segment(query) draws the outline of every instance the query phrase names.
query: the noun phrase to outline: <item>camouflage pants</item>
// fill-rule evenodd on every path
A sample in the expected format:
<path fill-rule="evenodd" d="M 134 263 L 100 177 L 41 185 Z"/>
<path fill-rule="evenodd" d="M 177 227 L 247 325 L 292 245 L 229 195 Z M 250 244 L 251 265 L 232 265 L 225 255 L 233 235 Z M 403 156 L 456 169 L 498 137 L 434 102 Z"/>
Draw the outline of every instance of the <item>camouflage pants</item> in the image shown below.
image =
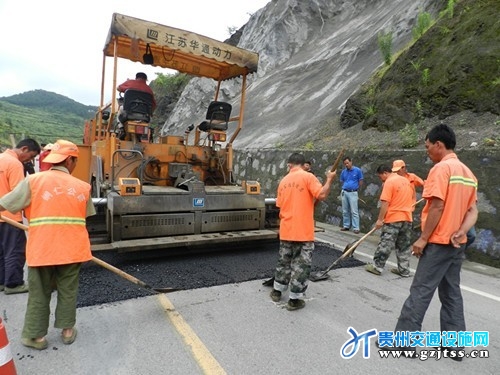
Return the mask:
<path fill-rule="evenodd" d="M 395 249 L 399 272 L 402 274 L 407 274 L 410 272 L 409 265 L 409 259 L 411 255 L 411 247 L 412 223 L 403 221 L 401 222 L 387 223 L 382 226 L 382 231 L 379 243 L 374 255 L 373 260 L 375 266 L 381 273 L 392 250 Z"/>
<path fill-rule="evenodd" d="M 314 242 L 280 241 L 279 258 L 275 273 L 274 289 L 278 290 L 282 292 L 286 291 L 290 284 L 290 299 L 303 299 L 308 285 L 308 280 L 311 271 L 312 257 L 312 253 L 314 249 Z"/>

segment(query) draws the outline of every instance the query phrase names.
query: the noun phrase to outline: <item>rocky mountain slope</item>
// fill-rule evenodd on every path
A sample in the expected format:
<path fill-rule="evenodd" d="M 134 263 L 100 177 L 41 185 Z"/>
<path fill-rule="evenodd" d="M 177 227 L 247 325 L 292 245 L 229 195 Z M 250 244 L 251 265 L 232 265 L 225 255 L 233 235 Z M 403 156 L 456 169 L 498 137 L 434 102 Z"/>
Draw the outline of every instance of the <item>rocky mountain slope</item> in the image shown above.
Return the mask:
<path fill-rule="evenodd" d="M 464 112 L 500 114 L 500 24 L 498 16 L 500 9 L 500 1 L 462 1 L 453 8 L 453 13 L 449 10 L 420 38 L 402 53 L 386 72 L 378 75 L 363 85 L 359 91 L 349 99 L 341 118 L 341 127 L 346 128 L 362 122 L 364 130 L 370 127 L 386 130 L 399 130 L 402 124 L 414 124 L 425 118 L 435 117 L 442 119 Z"/>
<path fill-rule="evenodd" d="M 354 2 L 335 0 L 300 1 L 296 0 L 273 0 L 253 15 L 242 31 L 238 46 L 259 52 L 259 72 L 249 79 L 244 127 L 234 144 L 235 148 L 261 149 L 284 148 L 327 149 L 338 140 L 350 147 L 377 147 L 378 140 L 383 148 L 388 141 L 395 147 L 402 147 L 399 130 L 409 123 L 415 125 L 416 132 L 424 130 L 425 125 L 448 118 L 454 126 L 453 121 L 486 121 L 492 128 L 478 138 L 477 133 L 464 140 L 464 144 L 481 143 L 500 123 L 498 104 L 500 71 L 481 80 L 475 79 L 473 84 L 478 93 L 475 103 L 484 103 L 483 97 L 488 96 L 494 104 L 476 108 L 461 92 L 444 103 L 442 99 L 454 94 L 450 88 L 464 86 L 471 72 L 480 77 L 487 60 L 489 69 L 499 66 L 500 52 L 497 44 L 487 40 L 499 40 L 498 17 L 493 18 L 500 3 L 495 0 L 463 0 L 455 3 L 453 17 L 433 26 L 418 42 L 401 54 L 380 79 L 373 74 L 383 69 L 383 58 L 378 45 L 378 35 L 392 32 L 392 52 L 401 51 L 412 42 L 412 30 L 416 25 L 419 14 L 426 12 L 436 19 L 449 2 L 445 0 L 361 0 Z M 213 82 L 205 79 L 193 79 L 184 91 L 177 105 L 162 127 L 162 134 L 182 134 L 187 125 L 200 123 L 214 92 Z M 237 108 L 239 100 L 233 82 L 225 82 L 222 99 L 230 102 Z M 468 57 L 467 64 L 446 55 L 447 51 L 455 56 L 461 50 Z M 482 23 L 468 21 L 476 12 L 485 19 Z M 421 89 L 423 71 L 429 75 L 425 92 Z M 366 116 L 368 107 L 376 110 L 370 116 Z M 476 42 L 482 33 L 484 43 Z M 481 89 L 480 85 L 489 85 L 487 90 Z M 470 56 L 482 56 L 473 60 Z M 464 102 L 470 105 L 457 105 Z"/>

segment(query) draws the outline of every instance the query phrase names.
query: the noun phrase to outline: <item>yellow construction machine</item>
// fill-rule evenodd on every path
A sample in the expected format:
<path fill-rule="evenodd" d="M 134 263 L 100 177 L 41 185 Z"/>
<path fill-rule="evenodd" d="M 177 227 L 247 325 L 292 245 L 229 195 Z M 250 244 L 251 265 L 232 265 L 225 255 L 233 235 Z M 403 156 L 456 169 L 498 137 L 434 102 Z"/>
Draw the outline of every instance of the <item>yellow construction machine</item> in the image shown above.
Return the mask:
<path fill-rule="evenodd" d="M 84 140 L 81 146 L 78 169 L 74 172 L 78 177 L 91 183 L 93 200 L 98 209 L 98 215 L 88 223 L 94 250 L 136 251 L 208 244 L 212 242 L 225 243 L 278 238 L 275 231 L 266 227 L 266 206 L 272 207 L 273 201 L 267 202 L 257 181 L 245 181 L 238 185 L 233 174 L 233 142 L 243 126 L 247 75 L 257 72 L 258 54 L 187 31 L 115 13 L 104 48 L 100 105 L 96 115 L 85 124 Z M 152 115 L 151 98 L 134 90 L 127 90 L 122 100 L 116 96 L 118 63 L 123 59 L 173 70 L 193 76 L 211 78 L 214 83 L 214 98 L 206 109 L 206 114 L 198 126 L 187 126 L 184 134 L 160 136 L 153 141 L 149 122 Z M 232 104 L 219 100 L 221 82 L 233 79 L 242 84 L 238 113 L 234 113 Z M 111 102 L 104 103 L 106 63 L 109 59 L 113 64 L 113 86 L 107 92 L 111 92 Z"/>

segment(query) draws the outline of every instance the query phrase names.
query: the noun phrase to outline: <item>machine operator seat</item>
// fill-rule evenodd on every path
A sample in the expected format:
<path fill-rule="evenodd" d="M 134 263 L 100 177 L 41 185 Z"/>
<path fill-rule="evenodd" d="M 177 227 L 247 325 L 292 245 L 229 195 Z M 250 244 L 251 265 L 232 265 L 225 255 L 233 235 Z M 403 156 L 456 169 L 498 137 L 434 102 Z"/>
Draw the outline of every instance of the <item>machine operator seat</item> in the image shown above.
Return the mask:
<path fill-rule="evenodd" d="M 123 106 L 119 114 L 118 120 L 124 125 L 127 121 L 140 121 L 149 123 L 152 115 L 153 101 L 153 96 L 149 93 L 133 89 L 129 89 L 125 91 L 123 101 Z"/>
<path fill-rule="evenodd" d="M 228 127 L 228 123 L 230 118 L 232 108 L 231 104 L 224 102 L 216 101 L 212 101 L 208 107 L 206 118 L 209 121 L 204 121 L 198 126 L 201 131 L 209 132 L 211 130 L 227 131 Z"/>

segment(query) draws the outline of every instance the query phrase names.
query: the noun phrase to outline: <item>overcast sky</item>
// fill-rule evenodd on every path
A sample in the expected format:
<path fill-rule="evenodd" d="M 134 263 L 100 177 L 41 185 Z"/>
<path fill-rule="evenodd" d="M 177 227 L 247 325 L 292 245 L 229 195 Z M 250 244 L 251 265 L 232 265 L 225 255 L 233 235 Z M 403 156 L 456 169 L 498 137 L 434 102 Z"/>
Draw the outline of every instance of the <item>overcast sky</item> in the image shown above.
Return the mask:
<path fill-rule="evenodd" d="M 229 37 L 228 27 L 239 28 L 244 25 L 252 14 L 267 4 L 270 0 L 103 0 L 96 2 L 92 1 L 50 0 L 0 0 L 0 97 L 13 95 L 36 89 L 42 89 L 60 94 L 87 105 L 99 105 L 102 63 L 102 52 L 112 18 L 114 12 L 194 32 L 222 41 Z M 118 82 L 135 77 L 136 71 L 145 71 L 150 79 L 154 79 L 156 71 L 166 74 L 172 72 L 164 69 L 151 67 L 123 60 L 119 63 Z M 111 89 L 106 86 L 106 93 Z M 112 65 L 108 60 L 107 67 Z"/>

